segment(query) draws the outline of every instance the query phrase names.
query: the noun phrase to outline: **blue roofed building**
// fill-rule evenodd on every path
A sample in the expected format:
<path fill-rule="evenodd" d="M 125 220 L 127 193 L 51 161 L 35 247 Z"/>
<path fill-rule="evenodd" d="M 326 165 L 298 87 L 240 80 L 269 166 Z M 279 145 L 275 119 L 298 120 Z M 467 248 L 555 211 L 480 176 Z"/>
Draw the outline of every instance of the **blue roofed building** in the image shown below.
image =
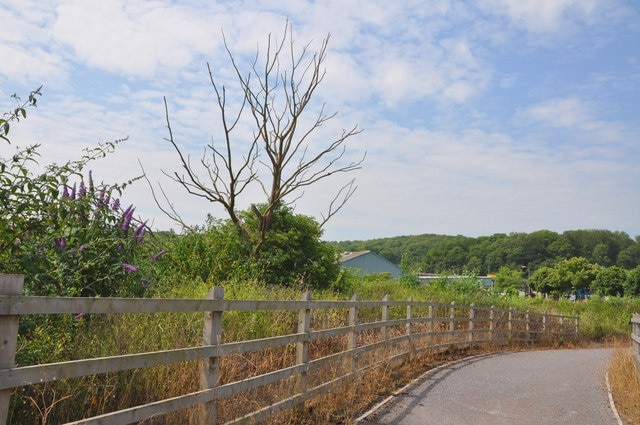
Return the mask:
<path fill-rule="evenodd" d="M 359 251 L 357 252 L 347 252 L 343 253 L 340 260 L 341 262 L 341 266 L 346 269 L 358 270 L 361 276 L 368 274 L 372 274 L 387 273 L 391 274 L 393 278 L 398 279 L 401 277 L 402 272 L 399 266 L 371 251 Z"/>

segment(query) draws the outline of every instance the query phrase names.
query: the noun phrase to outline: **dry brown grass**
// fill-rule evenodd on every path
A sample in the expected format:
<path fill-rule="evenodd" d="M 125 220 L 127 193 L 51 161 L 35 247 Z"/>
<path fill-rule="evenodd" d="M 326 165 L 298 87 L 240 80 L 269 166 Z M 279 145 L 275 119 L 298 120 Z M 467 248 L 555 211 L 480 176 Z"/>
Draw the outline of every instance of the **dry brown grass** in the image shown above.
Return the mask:
<path fill-rule="evenodd" d="M 632 354 L 629 348 L 617 348 L 608 366 L 608 373 L 611 390 L 616 407 L 620 414 L 627 424 L 632 425 L 640 425 L 640 372 Z"/>

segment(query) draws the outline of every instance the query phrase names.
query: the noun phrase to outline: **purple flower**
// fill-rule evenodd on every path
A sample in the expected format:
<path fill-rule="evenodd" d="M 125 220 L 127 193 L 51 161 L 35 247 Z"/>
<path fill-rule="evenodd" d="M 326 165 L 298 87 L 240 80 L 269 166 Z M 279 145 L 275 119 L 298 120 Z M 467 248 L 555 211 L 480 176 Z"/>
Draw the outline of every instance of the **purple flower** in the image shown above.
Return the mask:
<path fill-rule="evenodd" d="M 89 189 L 90 193 L 93 193 L 94 189 L 94 183 L 92 174 L 92 170 L 89 170 L 88 177 L 89 185 Z"/>
<path fill-rule="evenodd" d="M 167 252 L 166 250 L 162 250 L 156 254 L 152 256 L 151 257 L 152 261 L 157 261 L 163 257 Z"/>
<path fill-rule="evenodd" d="M 78 198 L 84 198 L 86 195 L 86 189 L 85 185 L 83 181 L 81 181 L 79 185 L 78 194 Z"/>
<path fill-rule="evenodd" d="M 118 211 L 118 210 L 120 206 L 120 202 L 119 198 L 116 198 L 113 203 L 112 208 L 113 211 Z"/>
<path fill-rule="evenodd" d="M 65 250 L 66 248 L 66 241 L 64 237 L 60 237 L 62 238 L 55 238 L 54 241 L 55 246 L 62 250 Z"/>
<path fill-rule="evenodd" d="M 76 183 L 73 184 L 75 185 L 73 185 L 71 193 L 69 197 L 71 198 L 69 199 L 76 199 Z"/>
<path fill-rule="evenodd" d="M 135 210 L 131 204 L 125 211 L 123 214 L 123 220 L 122 229 L 126 231 L 129 227 L 132 219 L 133 213 Z"/>
<path fill-rule="evenodd" d="M 136 267 L 132 265 L 127 263 L 123 263 L 122 265 L 123 269 L 127 270 L 131 272 L 137 272 L 139 269 Z"/>
<path fill-rule="evenodd" d="M 136 237 L 138 242 L 141 243 L 143 242 L 144 236 L 146 232 L 146 225 L 147 221 L 145 221 L 137 226 L 137 227 L 134 231 L 133 235 Z"/>
<path fill-rule="evenodd" d="M 67 185 L 66 184 L 63 188 L 62 198 L 69 198 L 70 196 Z"/>

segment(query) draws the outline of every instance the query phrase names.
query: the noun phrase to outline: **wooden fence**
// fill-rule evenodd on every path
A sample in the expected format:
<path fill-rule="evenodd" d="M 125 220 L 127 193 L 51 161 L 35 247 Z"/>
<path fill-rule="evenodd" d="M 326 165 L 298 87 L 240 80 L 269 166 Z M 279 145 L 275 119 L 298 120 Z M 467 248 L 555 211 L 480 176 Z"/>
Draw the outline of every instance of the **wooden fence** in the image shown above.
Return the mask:
<path fill-rule="evenodd" d="M 22 296 L 23 276 L 0 274 L 0 423 L 5 423 L 8 417 L 10 396 L 14 388 L 59 380 L 183 362 L 200 362 L 200 390 L 190 393 L 72 422 L 76 424 L 129 424 L 168 413 L 197 406 L 201 423 L 256 423 L 277 413 L 294 408 L 302 409 L 306 401 L 355 379 L 371 369 L 433 350 L 484 343 L 505 344 L 514 342 L 533 343 L 543 338 L 570 339 L 578 336 L 579 318 L 493 308 L 408 300 L 396 301 L 390 299 L 361 301 L 356 294 L 350 301 L 329 301 L 313 300 L 309 291 L 298 301 L 226 300 L 222 287 L 214 287 L 205 299 L 61 298 Z M 92 314 L 204 312 L 203 340 L 201 346 L 18 367 L 14 363 L 19 316 L 38 314 L 74 314 L 80 312 Z M 292 318 L 291 333 L 260 339 L 226 342 L 223 315 L 230 312 L 276 311 L 285 311 Z M 229 357 L 245 356 L 264 349 L 281 350 L 284 367 L 226 381 L 222 364 Z M 271 391 L 262 405 L 256 406 L 234 418 L 222 417 L 219 407 L 223 400 L 232 400 L 240 394 L 275 386 L 285 395 L 275 400 Z M 324 310 L 343 316 L 341 326 L 328 328 L 318 319 Z M 330 354 L 322 347 L 335 347 Z"/>
<path fill-rule="evenodd" d="M 635 356 L 636 361 L 639 368 L 640 368 L 640 314 L 634 313 L 631 318 L 632 330 L 631 336 L 632 342 L 632 350 Z"/>

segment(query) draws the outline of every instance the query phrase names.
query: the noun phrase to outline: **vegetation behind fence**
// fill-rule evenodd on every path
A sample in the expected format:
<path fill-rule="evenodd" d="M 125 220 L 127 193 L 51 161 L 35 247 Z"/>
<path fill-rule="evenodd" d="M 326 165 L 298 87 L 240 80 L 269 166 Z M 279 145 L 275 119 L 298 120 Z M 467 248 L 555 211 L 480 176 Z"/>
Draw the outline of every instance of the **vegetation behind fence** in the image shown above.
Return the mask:
<path fill-rule="evenodd" d="M 5 422 L 9 414 L 10 396 L 14 388 L 55 381 L 186 362 L 198 362 L 200 371 L 199 388 L 189 393 L 70 422 L 77 424 L 126 424 L 189 408 L 204 423 L 251 423 L 292 408 L 301 412 L 308 400 L 355 379 L 373 368 L 408 359 L 425 351 L 480 344 L 532 343 L 544 339 L 572 339 L 578 335 L 578 317 L 535 313 L 504 309 L 408 300 L 359 300 L 357 295 L 348 301 L 314 301 L 309 291 L 298 301 L 226 300 L 222 286 L 213 288 L 205 299 L 155 299 L 31 297 L 22 295 L 22 276 L 0 275 L 0 329 L 4 338 L 0 359 L 0 422 Z M 130 353 L 64 362 L 15 367 L 14 358 L 20 316 L 79 314 L 89 318 L 93 315 L 147 313 L 202 312 L 204 316 L 202 345 L 149 352 Z M 258 320 L 261 311 L 281 311 L 279 323 L 273 323 L 276 335 L 266 338 L 234 341 L 233 322 L 223 326 L 225 314 L 245 314 L 247 320 Z M 258 363 L 263 356 L 277 357 L 278 370 L 263 370 Z M 228 404 L 244 405 L 244 410 L 233 409 L 235 416 L 229 414 Z M 79 419 L 86 414 L 78 411 Z"/>

